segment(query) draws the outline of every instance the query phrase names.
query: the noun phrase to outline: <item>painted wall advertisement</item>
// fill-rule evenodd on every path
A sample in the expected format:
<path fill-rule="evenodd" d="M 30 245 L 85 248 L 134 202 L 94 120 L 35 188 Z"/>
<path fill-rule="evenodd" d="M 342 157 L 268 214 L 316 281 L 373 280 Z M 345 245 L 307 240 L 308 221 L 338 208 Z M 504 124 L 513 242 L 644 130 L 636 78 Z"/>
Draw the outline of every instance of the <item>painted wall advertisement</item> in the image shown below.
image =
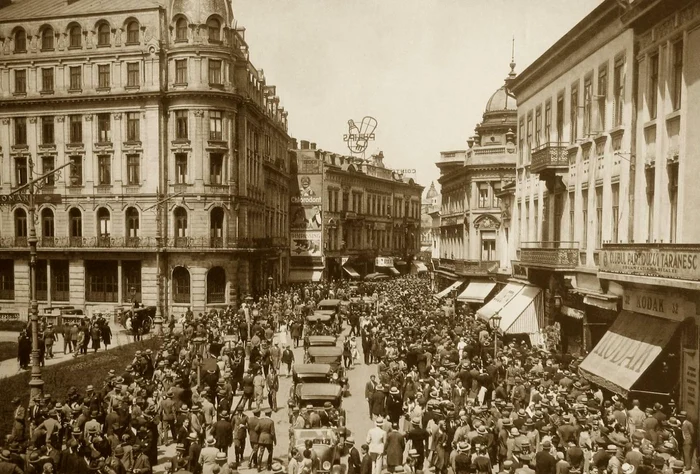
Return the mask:
<path fill-rule="evenodd" d="M 323 192 L 321 163 L 319 159 L 302 157 L 298 163 L 297 186 L 291 197 L 290 209 L 291 215 L 290 225 L 291 231 L 291 240 L 290 244 L 292 257 L 322 257 L 322 198 Z"/>
<path fill-rule="evenodd" d="M 623 273 L 636 275 L 691 280 L 700 280 L 700 251 L 693 249 L 675 249 L 646 248 L 640 249 L 602 250 L 602 258 L 601 271 L 615 273 Z"/>

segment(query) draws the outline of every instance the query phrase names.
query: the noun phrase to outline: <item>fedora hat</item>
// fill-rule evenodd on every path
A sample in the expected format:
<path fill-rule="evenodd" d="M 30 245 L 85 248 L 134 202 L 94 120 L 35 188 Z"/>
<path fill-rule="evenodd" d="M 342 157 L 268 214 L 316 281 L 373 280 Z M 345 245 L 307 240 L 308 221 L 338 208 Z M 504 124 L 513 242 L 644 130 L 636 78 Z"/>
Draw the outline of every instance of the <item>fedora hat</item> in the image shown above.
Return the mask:
<path fill-rule="evenodd" d="M 280 473 L 284 471 L 284 469 L 280 463 L 275 463 L 271 466 L 272 468 L 272 472 L 275 473 Z"/>
<path fill-rule="evenodd" d="M 198 438 L 196 433 L 192 432 L 188 435 L 187 439 L 191 441 L 196 441 Z"/>
<path fill-rule="evenodd" d="M 209 446 L 214 446 L 216 443 L 216 439 L 212 436 L 208 436 L 206 439 L 206 445 Z"/>
<path fill-rule="evenodd" d="M 408 452 L 408 456 L 412 458 L 416 458 L 419 457 L 418 451 L 415 449 L 410 449 Z"/>
<path fill-rule="evenodd" d="M 384 422 L 384 418 L 382 416 L 378 416 L 375 421 L 375 424 L 378 426 L 382 426 Z"/>
<path fill-rule="evenodd" d="M 218 462 L 222 462 L 220 461 L 227 462 L 228 460 L 228 455 L 225 453 L 220 451 L 216 454 L 216 458 L 214 459 Z"/>
<path fill-rule="evenodd" d="M 395 395 L 401 394 L 400 393 L 397 387 L 393 386 L 391 388 L 389 393 Z"/>

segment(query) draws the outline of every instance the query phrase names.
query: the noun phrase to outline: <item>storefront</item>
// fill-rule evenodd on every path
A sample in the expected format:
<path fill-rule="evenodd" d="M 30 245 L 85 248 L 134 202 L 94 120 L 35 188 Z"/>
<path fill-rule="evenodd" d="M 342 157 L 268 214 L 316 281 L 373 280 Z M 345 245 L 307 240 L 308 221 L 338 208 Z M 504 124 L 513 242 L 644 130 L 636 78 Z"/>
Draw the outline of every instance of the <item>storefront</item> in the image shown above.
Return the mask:
<path fill-rule="evenodd" d="M 532 345 L 537 345 L 543 342 L 541 331 L 544 316 L 542 292 L 538 287 L 524 283 L 511 281 L 492 299 L 477 311 L 477 316 L 490 324 L 494 318 L 498 321 L 500 333 L 511 335 L 527 335 Z"/>
<path fill-rule="evenodd" d="M 468 313 L 471 314 L 488 302 L 495 292 L 496 283 L 492 281 L 483 279 L 472 279 L 457 298 L 457 302 L 462 304 L 469 309 Z"/>
<path fill-rule="evenodd" d="M 398 276 L 401 274 L 394 265 L 394 261 L 393 257 L 377 257 L 374 262 L 375 268 L 375 272 L 384 273 L 390 276 Z"/>

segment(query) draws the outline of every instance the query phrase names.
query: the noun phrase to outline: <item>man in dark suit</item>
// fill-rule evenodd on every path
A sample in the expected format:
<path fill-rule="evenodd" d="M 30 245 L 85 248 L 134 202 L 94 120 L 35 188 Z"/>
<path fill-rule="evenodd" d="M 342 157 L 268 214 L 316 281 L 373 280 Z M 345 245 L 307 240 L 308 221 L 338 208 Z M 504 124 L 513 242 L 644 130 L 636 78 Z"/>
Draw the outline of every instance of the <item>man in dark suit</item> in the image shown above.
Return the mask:
<path fill-rule="evenodd" d="M 368 403 L 369 412 L 370 420 L 372 417 L 372 396 L 376 388 L 376 376 L 371 374 L 370 379 L 366 384 L 365 391 L 365 398 Z"/>
<path fill-rule="evenodd" d="M 550 441 L 547 438 L 542 444 L 542 451 L 538 452 L 535 457 L 535 472 L 538 474 L 555 474 L 556 470 L 556 465 L 557 461 L 553 455 L 550 452 L 552 446 Z"/>
<path fill-rule="evenodd" d="M 257 458 L 258 458 L 258 472 L 262 472 L 262 461 L 265 450 L 268 450 L 267 466 L 267 470 L 271 472 L 272 468 L 273 452 L 274 444 L 276 444 L 276 436 L 274 422 L 271 418 L 272 412 L 269 408 L 264 414 L 264 416 L 260 418 L 255 431 L 258 433 L 258 442 L 259 450 Z"/>
<path fill-rule="evenodd" d="M 373 462 L 369 454 L 369 447 L 366 443 L 361 446 L 362 456 L 360 470 L 360 474 L 372 474 Z"/>
<path fill-rule="evenodd" d="M 259 436 L 258 433 L 257 426 L 260 420 L 259 416 L 260 414 L 260 410 L 256 408 L 253 412 L 252 416 L 248 418 L 248 436 L 252 450 L 250 459 L 249 464 L 249 468 L 253 469 L 252 468 L 257 465 L 258 455 L 258 440 Z"/>
<path fill-rule="evenodd" d="M 346 444 L 349 448 L 348 452 L 347 465 L 347 474 L 360 474 L 362 462 L 362 460 L 359 452 L 355 445 L 354 437 L 350 437 L 346 439 Z"/>
<path fill-rule="evenodd" d="M 216 446 L 220 451 L 228 453 L 228 448 L 233 444 L 233 428 L 231 423 L 229 420 L 228 412 L 225 410 L 220 413 L 217 421 L 212 426 L 210 432 L 216 440 Z"/>
<path fill-rule="evenodd" d="M 385 417 L 386 415 L 386 397 L 385 393 L 381 384 L 378 384 L 375 390 L 370 399 L 371 403 L 371 414 L 373 415 Z"/>

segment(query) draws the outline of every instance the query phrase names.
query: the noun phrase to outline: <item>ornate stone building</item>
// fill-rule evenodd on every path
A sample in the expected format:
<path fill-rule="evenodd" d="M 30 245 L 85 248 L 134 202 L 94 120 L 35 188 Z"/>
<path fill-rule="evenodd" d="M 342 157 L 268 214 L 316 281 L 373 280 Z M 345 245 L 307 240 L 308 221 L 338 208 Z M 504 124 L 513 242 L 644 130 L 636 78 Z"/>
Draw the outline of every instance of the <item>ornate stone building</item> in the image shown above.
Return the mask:
<path fill-rule="evenodd" d="M 427 263 L 430 263 L 429 267 L 432 266 L 432 259 L 439 258 L 438 238 L 439 240 L 439 225 L 433 228 L 433 217 L 430 215 L 435 211 L 439 211 L 440 203 L 440 193 L 436 190 L 434 182 L 431 182 L 430 186 L 422 200 L 421 209 L 421 260 Z"/>
<path fill-rule="evenodd" d="M 286 112 L 280 107 L 274 86 L 267 85 L 263 72 L 251 64 L 244 29 L 237 26 L 228 0 L 175 0 L 65 1 L 23 0 L 3 2 L 0 19 L 0 192 L 6 195 L 41 174 L 69 163 L 67 167 L 44 184 L 36 221 L 38 239 L 37 292 L 41 305 L 72 305 L 79 308 L 112 307 L 135 300 L 157 306 L 164 315 L 236 303 L 246 294 L 264 292 L 268 285 L 284 283 L 288 269 L 289 138 Z M 0 208 L 0 306 L 24 314 L 29 296 L 28 238 L 30 209 L 22 202 Z"/>

